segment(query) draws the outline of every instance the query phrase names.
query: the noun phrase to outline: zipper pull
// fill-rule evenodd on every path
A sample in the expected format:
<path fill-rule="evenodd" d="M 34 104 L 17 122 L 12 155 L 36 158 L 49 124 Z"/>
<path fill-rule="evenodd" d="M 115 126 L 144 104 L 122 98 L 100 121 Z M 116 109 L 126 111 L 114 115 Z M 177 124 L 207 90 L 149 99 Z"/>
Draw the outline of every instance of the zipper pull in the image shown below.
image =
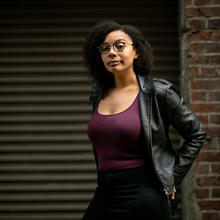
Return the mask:
<path fill-rule="evenodd" d="M 166 190 L 168 189 L 163 189 L 167 198 L 168 203 L 168 207 L 171 208 L 171 204 L 168 191 Z"/>
<path fill-rule="evenodd" d="M 163 189 L 165 193 L 165 195 L 167 195 L 168 197 L 169 194 L 167 190 L 168 189 Z"/>

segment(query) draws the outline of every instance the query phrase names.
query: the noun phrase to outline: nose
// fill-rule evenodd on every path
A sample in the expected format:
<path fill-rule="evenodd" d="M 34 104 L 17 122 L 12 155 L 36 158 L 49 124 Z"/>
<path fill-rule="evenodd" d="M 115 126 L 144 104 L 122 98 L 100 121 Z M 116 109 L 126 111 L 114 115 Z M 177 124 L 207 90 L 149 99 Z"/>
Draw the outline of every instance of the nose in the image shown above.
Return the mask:
<path fill-rule="evenodd" d="M 108 56 L 112 58 L 112 57 L 116 56 L 116 52 L 114 51 L 113 47 L 111 47 L 109 52 L 108 55 Z"/>

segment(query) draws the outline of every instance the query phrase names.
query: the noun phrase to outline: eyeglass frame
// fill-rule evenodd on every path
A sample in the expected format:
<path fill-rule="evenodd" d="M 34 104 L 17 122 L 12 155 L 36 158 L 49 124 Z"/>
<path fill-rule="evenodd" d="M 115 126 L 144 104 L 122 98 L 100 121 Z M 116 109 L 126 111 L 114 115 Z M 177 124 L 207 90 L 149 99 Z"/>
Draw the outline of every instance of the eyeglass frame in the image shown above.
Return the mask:
<path fill-rule="evenodd" d="M 99 50 L 100 54 L 104 54 L 104 55 L 109 53 L 111 49 L 112 46 L 114 48 L 112 49 L 116 52 L 123 52 L 125 48 L 125 44 L 122 50 L 117 50 L 114 45 L 115 45 L 116 41 L 117 42 L 123 41 L 121 42 L 129 45 L 130 45 L 134 47 L 134 44 L 129 43 L 125 40 L 123 39 L 119 39 L 115 41 L 112 45 L 107 43 L 102 44 L 97 47 Z M 104 52 L 101 50 L 101 46 L 105 44 L 108 44 L 110 46 L 108 50 L 106 51 L 108 52 Z"/>

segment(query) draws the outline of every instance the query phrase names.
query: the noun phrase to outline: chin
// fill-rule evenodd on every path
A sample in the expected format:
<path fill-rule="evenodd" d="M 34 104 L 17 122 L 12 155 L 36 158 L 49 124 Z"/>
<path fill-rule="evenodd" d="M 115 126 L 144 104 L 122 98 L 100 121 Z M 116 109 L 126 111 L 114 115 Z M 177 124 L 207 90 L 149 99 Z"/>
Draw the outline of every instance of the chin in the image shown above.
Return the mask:
<path fill-rule="evenodd" d="M 110 72 L 113 74 L 117 74 L 121 72 L 122 71 L 118 70 L 114 69 L 114 71 L 112 68 Z"/>
<path fill-rule="evenodd" d="M 120 69 L 116 68 L 118 67 L 115 67 L 107 69 L 109 72 L 114 73 L 120 72 Z"/>

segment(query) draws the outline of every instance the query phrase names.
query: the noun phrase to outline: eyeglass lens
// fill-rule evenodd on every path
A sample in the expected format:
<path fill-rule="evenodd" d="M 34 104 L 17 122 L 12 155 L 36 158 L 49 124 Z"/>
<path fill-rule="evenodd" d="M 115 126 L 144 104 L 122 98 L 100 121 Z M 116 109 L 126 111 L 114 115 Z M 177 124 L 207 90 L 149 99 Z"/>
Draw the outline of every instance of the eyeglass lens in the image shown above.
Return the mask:
<path fill-rule="evenodd" d="M 116 52 L 122 52 L 124 50 L 126 42 L 125 42 L 121 40 L 118 40 L 114 42 L 112 46 L 113 46 L 113 50 Z M 104 45 L 100 45 L 99 49 L 102 54 L 106 54 L 109 53 L 110 49 L 111 49 L 111 45 L 107 43 L 102 44 Z"/>

